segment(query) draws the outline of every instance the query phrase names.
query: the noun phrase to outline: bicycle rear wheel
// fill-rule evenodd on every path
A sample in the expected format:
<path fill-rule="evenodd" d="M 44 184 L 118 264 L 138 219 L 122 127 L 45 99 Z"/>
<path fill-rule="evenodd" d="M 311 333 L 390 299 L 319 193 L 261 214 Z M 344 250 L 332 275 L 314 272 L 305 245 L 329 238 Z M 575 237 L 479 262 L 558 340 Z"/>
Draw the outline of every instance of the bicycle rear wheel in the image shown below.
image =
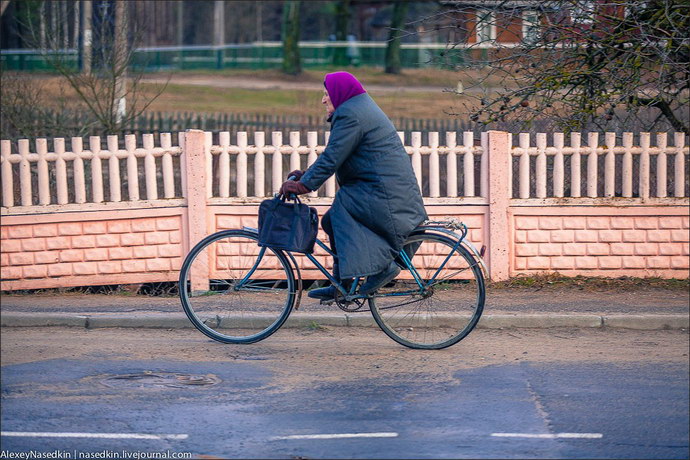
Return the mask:
<path fill-rule="evenodd" d="M 416 281 L 410 270 L 403 270 L 392 286 L 382 288 L 369 302 L 374 319 L 384 332 L 395 341 L 408 347 L 422 349 L 441 349 L 452 345 L 463 339 L 476 325 L 482 313 L 485 299 L 485 282 L 480 266 L 467 249 L 448 236 L 430 233 L 418 233 L 411 236 L 405 244 L 408 254 L 415 252 L 410 259 L 420 279 Z"/>
<path fill-rule="evenodd" d="M 190 251 L 182 266 L 179 281 L 180 298 L 185 312 L 196 328 L 213 339 L 225 343 L 251 343 L 264 339 L 279 329 L 289 316 L 296 298 L 294 273 L 286 255 L 280 250 L 259 247 L 257 234 L 242 230 L 226 230 L 211 235 L 200 242 Z"/>

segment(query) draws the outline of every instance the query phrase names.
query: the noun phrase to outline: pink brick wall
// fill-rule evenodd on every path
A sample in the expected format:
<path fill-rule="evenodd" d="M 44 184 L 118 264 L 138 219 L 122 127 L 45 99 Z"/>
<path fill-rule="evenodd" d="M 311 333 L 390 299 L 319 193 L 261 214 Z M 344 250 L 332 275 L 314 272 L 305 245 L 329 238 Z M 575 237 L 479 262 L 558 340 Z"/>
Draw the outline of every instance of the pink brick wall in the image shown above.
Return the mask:
<path fill-rule="evenodd" d="M 513 248 L 511 262 L 511 276 L 539 272 L 558 272 L 565 275 L 613 276 L 664 277 L 687 278 L 690 258 L 690 225 L 686 208 L 614 208 L 606 207 L 574 208 L 579 215 L 568 215 L 574 212 L 573 208 L 541 208 L 541 214 L 548 210 L 550 215 L 542 215 L 532 207 L 529 215 L 520 215 L 523 209 L 513 207 Z"/>
<path fill-rule="evenodd" d="M 176 281 L 182 260 L 190 245 L 185 207 L 109 210 L 105 207 L 99 212 L 71 212 L 31 215 L 2 216 L 0 268 L 2 290 L 31 289 L 106 284 Z M 663 277 L 688 278 L 690 224 L 686 206 L 552 206 L 510 206 L 508 220 L 510 276 L 543 272 L 558 272 L 565 275 Z M 469 240 L 478 248 L 489 246 L 488 235 L 489 206 L 483 205 L 470 206 L 427 203 L 427 211 L 432 219 L 439 220 L 454 217 L 466 223 L 470 229 Z M 256 227 L 258 205 L 254 203 L 232 205 L 208 205 L 208 232 L 244 226 Z M 305 280 L 323 277 L 303 256 L 297 256 Z M 319 249 L 315 256 L 327 269 L 332 267 L 332 259 Z M 320 203 L 317 208 L 322 216 L 330 206 Z M 321 232 L 320 236 L 325 242 L 326 236 Z"/>
<path fill-rule="evenodd" d="M 183 253 L 181 214 L 156 216 L 158 210 L 140 211 L 120 210 L 101 213 L 69 213 L 48 215 L 3 217 L 2 230 L 2 259 L 0 263 L 3 290 L 26 289 L 84 285 L 113 284 L 175 280 L 181 264 Z M 102 220 L 81 221 L 85 218 Z"/>

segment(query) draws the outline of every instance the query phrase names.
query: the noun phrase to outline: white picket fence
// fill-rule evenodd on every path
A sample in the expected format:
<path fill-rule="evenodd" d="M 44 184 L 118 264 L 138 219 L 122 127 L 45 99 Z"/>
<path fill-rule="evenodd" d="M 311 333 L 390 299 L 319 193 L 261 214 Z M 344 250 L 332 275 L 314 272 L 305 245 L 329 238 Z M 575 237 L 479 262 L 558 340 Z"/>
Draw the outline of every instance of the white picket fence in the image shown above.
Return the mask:
<path fill-rule="evenodd" d="M 128 201 L 141 201 L 139 187 L 140 167 L 139 158 L 144 158 L 145 200 L 158 200 L 157 178 L 161 172 L 164 186 L 164 199 L 176 197 L 172 157 L 182 154 L 182 147 L 172 147 L 170 133 L 160 135 L 160 147 L 155 147 L 153 134 L 143 135 L 143 148 L 136 148 L 136 137 L 132 135 L 125 136 L 125 150 L 120 149 L 118 136 L 107 136 L 107 149 L 102 149 L 100 136 L 89 137 L 89 150 L 83 150 L 83 140 L 80 136 L 71 138 L 71 151 L 65 151 L 65 138 L 54 138 L 53 151 L 48 153 L 47 139 L 36 139 L 36 153 L 30 153 L 28 139 L 18 140 L 18 154 L 12 154 L 10 141 L 2 140 L 0 148 L 3 207 L 10 208 L 18 203 L 22 206 L 77 203 L 87 203 L 87 185 L 85 170 L 85 160 L 90 164 L 90 196 L 88 202 L 122 202 L 122 181 L 126 178 Z M 103 162 L 108 162 L 108 194 L 106 198 L 104 187 Z M 15 196 L 17 191 L 14 185 L 14 164 L 18 165 L 19 187 L 19 198 Z M 119 162 L 126 159 L 126 174 L 122 175 Z M 67 162 L 72 162 L 71 184 L 68 180 Z M 33 177 L 37 178 L 37 197 L 33 192 Z M 155 163 L 158 157 L 162 158 L 160 169 Z"/>
<path fill-rule="evenodd" d="M 65 138 L 54 138 L 49 152 L 47 139 L 35 139 L 35 152 L 30 151 L 30 140 L 18 140 L 18 153 L 13 153 L 11 141 L 1 140 L 0 162 L 3 214 L 11 213 L 12 208 L 37 206 L 169 199 L 185 196 L 186 185 L 184 133 L 176 133 L 178 146 L 172 146 L 173 134 L 162 133 L 157 147 L 152 134 L 143 134 L 140 148 L 134 135 L 124 136 L 124 149 L 120 149 L 118 136 L 107 136 L 105 149 L 101 137 L 89 137 L 87 150 L 81 137 L 71 138 L 70 150 L 66 151 Z M 551 146 L 546 133 L 536 134 L 536 145 L 531 145 L 530 134 L 519 133 L 517 146 L 510 152 L 517 174 L 515 198 L 609 198 L 614 197 L 665 198 L 669 196 L 679 198 L 687 196 L 686 139 L 683 133 L 673 134 L 673 146 L 669 146 L 666 132 L 655 135 L 655 146 L 651 146 L 652 136 L 648 133 L 639 133 L 639 146 L 633 146 L 634 133 L 624 133 L 618 146 L 615 133 L 604 133 L 604 146 L 599 145 L 599 133 L 588 133 L 586 146 L 582 145 L 582 133 L 572 133 L 567 147 L 563 133 L 553 133 Z M 256 132 L 251 145 L 246 132 L 236 132 L 236 142 L 231 145 L 231 132 L 220 132 L 215 146 L 212 133 L 206 132 L 205 139 L 208 198 L 239 198 L 264 197 L 278 191 L 287 171 L 307 168 L 326 147 L 319 145 L 316 131 L 308 133 L 305 146 L 298 132 L 290 133 L 288 145 L 284 144 L 282 133 L 273 131 L 270 145 L 266 145 L 266 133 Z M 428 198 L 448 198 L 487 197 L 489 176 L 487 156 L 489 135 L 482 133 L 477 146 L 472 132 L 461 133 L 463 143 L 457 144 L 458 132 L 447 132 L 441 145 L 437 131 L 428 133 L 429 145 L 422 145 L 421 132 L 413 132 L 407 148 L 418 183 Z M 333 197 L 337 188 L 333 176 L 326 183 L 320 196 Z M 655 189 L 651 190 L 653 164 Z M 603 158 L 603 176 L 601 172 L 600 158 Z M 403 133 L 398 133 L 405 144 Z"/>
<path fill-rule="evenodd" d="M 250 172 L 253 177 L 254 191 L 252 196 L 259 197 L 265 196 L 266 155 L 271 155 L 271 182 L 270 193 L 276 193 L 285 179 L 285 170 L 305 169 L 312 164 L 325 147 L 318 144 L 317 132 L 308 133 L 306 146 L 302 144 L 299 131 L 290 133 L 289 144 L 284 146 L 282 132 L 272 132 L 271 146 L 265 144 L 265 132 L 255 132 L 253 145 L 248 144 L 247 134 L 243 132 L 237 133 L 237 145 L 230 145 L 230 132 L 221 132 L 219 136 L 219 145 L 209 147 L 211 155 L 219 155 L 218 197 L 231 197 L 230 155 L 236 156 L 236 192 L 233 196 L 241 198 L 248 197 L 248 187 Z M 421 187 L 426 175 L 429 185 L 427 196 L 433 198 L 441 196 L 440 185 L 442 181 L 446 184 L 445 197 L 458 197 L 458 177 L 465 177 L 462 196 L 469 197 L 475 196 L 474 178 L 475 174 L 474 156 L 483 154 L 483 147 L 475 145 L 472 132 L 463 133 L 463 145 L 457 145 L 455 132 L 446 132 L 446 146 L 439 146 L 439 132 L 429 132 L 429 146 L 421 146 L 421 132 L 413 132 L 411 138 L 411 145 L 407 148 L 418 183 Z M 215 190 L 212 163 L 212 156 L 209 156 L 207 170 L 208 190 Z M 331 177 L 324 185 L 326 197 L 334 197 L 336 189 L 335 177 Z M 464 165 L 459 176 L 457 169 L 457 155 L 464 155 Z M 428 172 L 422 169 L 422 155 L 429 155 L 429 163 Z M 440 155 L 446 155 L 446 167 L 443 173 L 440 164 Z M 486 163 L 482 161 L 481 176 L 486 177 Z M 253 156 L 253 168 L 248 168 L 248 159 Z M 207 144 L 211 144 L 211 133 L 206 133 Z M 404 144 L 404 133 L 398 132 L 399 135 Z M 325 133 L 325 142 L 327 145 L 329 133 Z M 317 192 L 312 192 L 309 196 L 317 196 Z M 482 135 L 485 144 L 487 136 Z"/>
<path fill-rule="evenodd" d="M 673 197 L 685 197 L 686 167 L 685 158 L 688 154 L 684 133 L 674 133 L 674 146 L 668 146 L 667 133 L 657 133 L 656 138 L 656 147 L 651 147 L 651 134 L 642 132 L 639 136 L 639 146 L 633 147 L 633 133 L 624 133 L 622 137 L 622 145 L 618 146 L 615 133 L 605 133 L 604 147 L 599 145 L 599 133 L 588 133 L 587 146 L 582 146 L 582 133 L 572 133 L 570 137 L 570 145 L 566 148 L 563 133 L 553 133 L 553 146 L 547 146 L 547 134 L 539 133 L 536 137 L 536 147 L 530 146 L 530 135 L 525 133 L 519 134 L 519 147 L 512 149 L 512 156 L 519 158 L 519 192 L 517 197 L 524 199 L 532 197 L 547 198 L 547 156 L 554 156 L 551 178 L 553 182 L 553 198 L 564 198 L 565 157 L 570 157 L 570 197 L 582 197 L 582 157 L 586 155 L 586 196 L 590 198 L 603 197 L 610 198 L 616 196 L 616 178 L 620 176 L 622 183 L 622 197 L 627 198 L 633 197 L 633 173 L 634 155 L 638 155 L 638 197 L 643 198 L 655 197 L 663 198 L 668 196 L 669 183 L 668 176 L 668 156 L 672 156 L 673 166 Z M 536 193 L 533 197 L 530 192 L 530 156 L 536 156 Z M 656 190 L 650 191 L 650 173 L 651 159 L 656 156 Z M 603 155 L 605 163 L 603 174 L 604 187 L 603 196 L 599 192 L 600 177 L 599 160 Z M 619 172 L 616 167 L 616 155 L 622 155 L 622 166 Z"/>

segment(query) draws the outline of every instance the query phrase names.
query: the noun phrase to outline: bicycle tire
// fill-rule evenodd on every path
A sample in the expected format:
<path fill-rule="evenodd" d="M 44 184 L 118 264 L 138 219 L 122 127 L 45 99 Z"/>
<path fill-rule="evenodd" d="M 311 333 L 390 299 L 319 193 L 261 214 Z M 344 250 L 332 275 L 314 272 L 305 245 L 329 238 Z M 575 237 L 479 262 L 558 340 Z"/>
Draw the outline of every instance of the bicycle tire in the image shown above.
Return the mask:
<path fill-rule="evenodd" d="M 404 269 L 392 286 L 380 289 L 375 296 L 369 299 L 369 305 L 375 321 L 386 334 L 401 345 L 417 349 L 442 349 L 458 343 L 474 329 L 482 314 L 486 295 L 483 273 L 477 261 L 463 245 L 456 245 L 457 240 L 441 234 L 422 232 L 410 235 L 404 247 L 409 248 L 416 246 L 416 250 L 410 259 L 424 284 L 427 284 L 447 255 L 452 254 L 434 282 L 423 295 L 410 270 Z"/>
<path fill-rule="evenodd" d="M 180 299 L 185 313 L 196 328 L 209 337 L 222 343 L 245 344 L 263 340 L 278 330 L 288 318 L 296 299 L 295 279 L 291 264 L 282 250 L 258 247 L 258 237 L 255 233 L 244 230 L 224 230 L 211 235 L 202 240 L 189 252 L 182 265 L 178 282 Z M 261 262 L 256 266 L 257 257 L 263 251 Z"/>

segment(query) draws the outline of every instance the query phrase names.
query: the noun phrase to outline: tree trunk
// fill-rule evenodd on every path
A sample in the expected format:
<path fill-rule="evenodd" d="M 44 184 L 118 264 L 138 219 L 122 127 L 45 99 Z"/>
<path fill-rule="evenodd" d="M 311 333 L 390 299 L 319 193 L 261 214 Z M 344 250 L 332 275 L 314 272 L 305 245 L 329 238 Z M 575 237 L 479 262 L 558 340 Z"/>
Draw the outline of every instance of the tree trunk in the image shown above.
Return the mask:
<path fill-rule="evenodd" d="M 296 75 L 301 73 L 301 61 L 299 49 L 299 34 L 300 30 L 299 23 L 299 12 L 300 0 L 292 1 L 284 1 L 282 38 L 283 36 L 283 56 L 282 71 L 287 74 Z"/>
<path fill-rule="evenodd" d="M 263 28 L 262 7 L 262 2 L 255 2 L 256 12 L 256 41 L 263 42 L 263 36 L 262 32 Z"/>
<path fill-rule="evenodd" d="M 394 4 L 390 29 L 388 44 L 385 57 L 385 73 L 394 74 L 401 74 L 401 44 L 400 37 L 403 31 L 408 10 L 409 4 L 405 1 L 399 1 Z"/>
<path fill-rule="evenodd" d="M 60 2 L 60 11 L 59 18 L 62 43 L 62 48 L 65 49 L 69 48 L 69 22 L 67 6 L 67 2 Z"/>
<path fill-rule="evenodd" d="M 224 0 L 215 0 L 214 5 L 213 30 L 214 37 L 213 42 L 214 47 L 219 47 L 215 49 L 216 57 L 216 69 L 223 69 L 224 50 L 219 48 L 225 44 L 225 10 L 224 8 L 225 4 Z"/>
<path fill-rule="evenodd" d="M 176 2 L 177 17 L 176 46 L 181 47 L 184 45 L 184 3 L 185 2 L 181 1 Z M 178 61 L 177 68 L 181 69 L 183 68 L 184 56 L 183 52 L 180 48 L 177 57 Z"/>
<path fill-rule="evenodd" d="M 126 101 L 127 53 L 127 25 L 126 2 L 117 1 L 115 5 L 115 53 L 113 67 L 115 82 L 115 86 L 113 106 L 115 124 L 120 125 L 123 121 L 126 114 Z"/>
<path fill-rule="evenodd" d="M 81 40 L 81 71 L 85 74 L 90 74 L 92 65 L 92 0 L 83 0 L 82 11 L 83 18 L 82 23 L 83 30 Z"/>
<path fill-rule="evenodd" d="M 80 2 L 76 1 L 74 4 L 74 10 L 73 8 L 74 18 L 73 34 L 72 43 L 72 47 L 78 48 L 79 44 L 80 28 Z"/>
<path fill-rule="evenodd" d="M 336 3 L 336 28 L 335 35 L 336 41 L 343 42 L 347 39 L 348 24 L 350 16 L 350 0 L 341 0 Z M 333 60 L 333 64 L 339 66 L 347 65 L 348 62 L 346 54 L 347 48 L 345 47 L 339 46 L 334 48 Z"/>
<path fill-rule="evenodd" d="M 58 29 L 58 20 L 57 22 L 59 5 L 57 2 L 50 2 L 50 24 L 51 32 L 47 35 L 51 36 L 52 34 L 52 39 L 50 45 L 52 48 L 59 49 L 59 39 L 60 35 Z"/>
<path fill-rule="evenodd" d="M 225 13 L 224 15 L 225 9 L 224 8 L 225 4 L 223 0 L 215 0 L 214 3 L 213 31 L 213 46 L 221 46 L 225 44 Z"/>
<path fill-rule="evenodd" d="M 43 51 L 46 47 L 46 19 L 47 21 L 46 14 L 47 10 L 46 3 L 42 2 L 40 7 L 39 20 L 39 46 Z"/>

